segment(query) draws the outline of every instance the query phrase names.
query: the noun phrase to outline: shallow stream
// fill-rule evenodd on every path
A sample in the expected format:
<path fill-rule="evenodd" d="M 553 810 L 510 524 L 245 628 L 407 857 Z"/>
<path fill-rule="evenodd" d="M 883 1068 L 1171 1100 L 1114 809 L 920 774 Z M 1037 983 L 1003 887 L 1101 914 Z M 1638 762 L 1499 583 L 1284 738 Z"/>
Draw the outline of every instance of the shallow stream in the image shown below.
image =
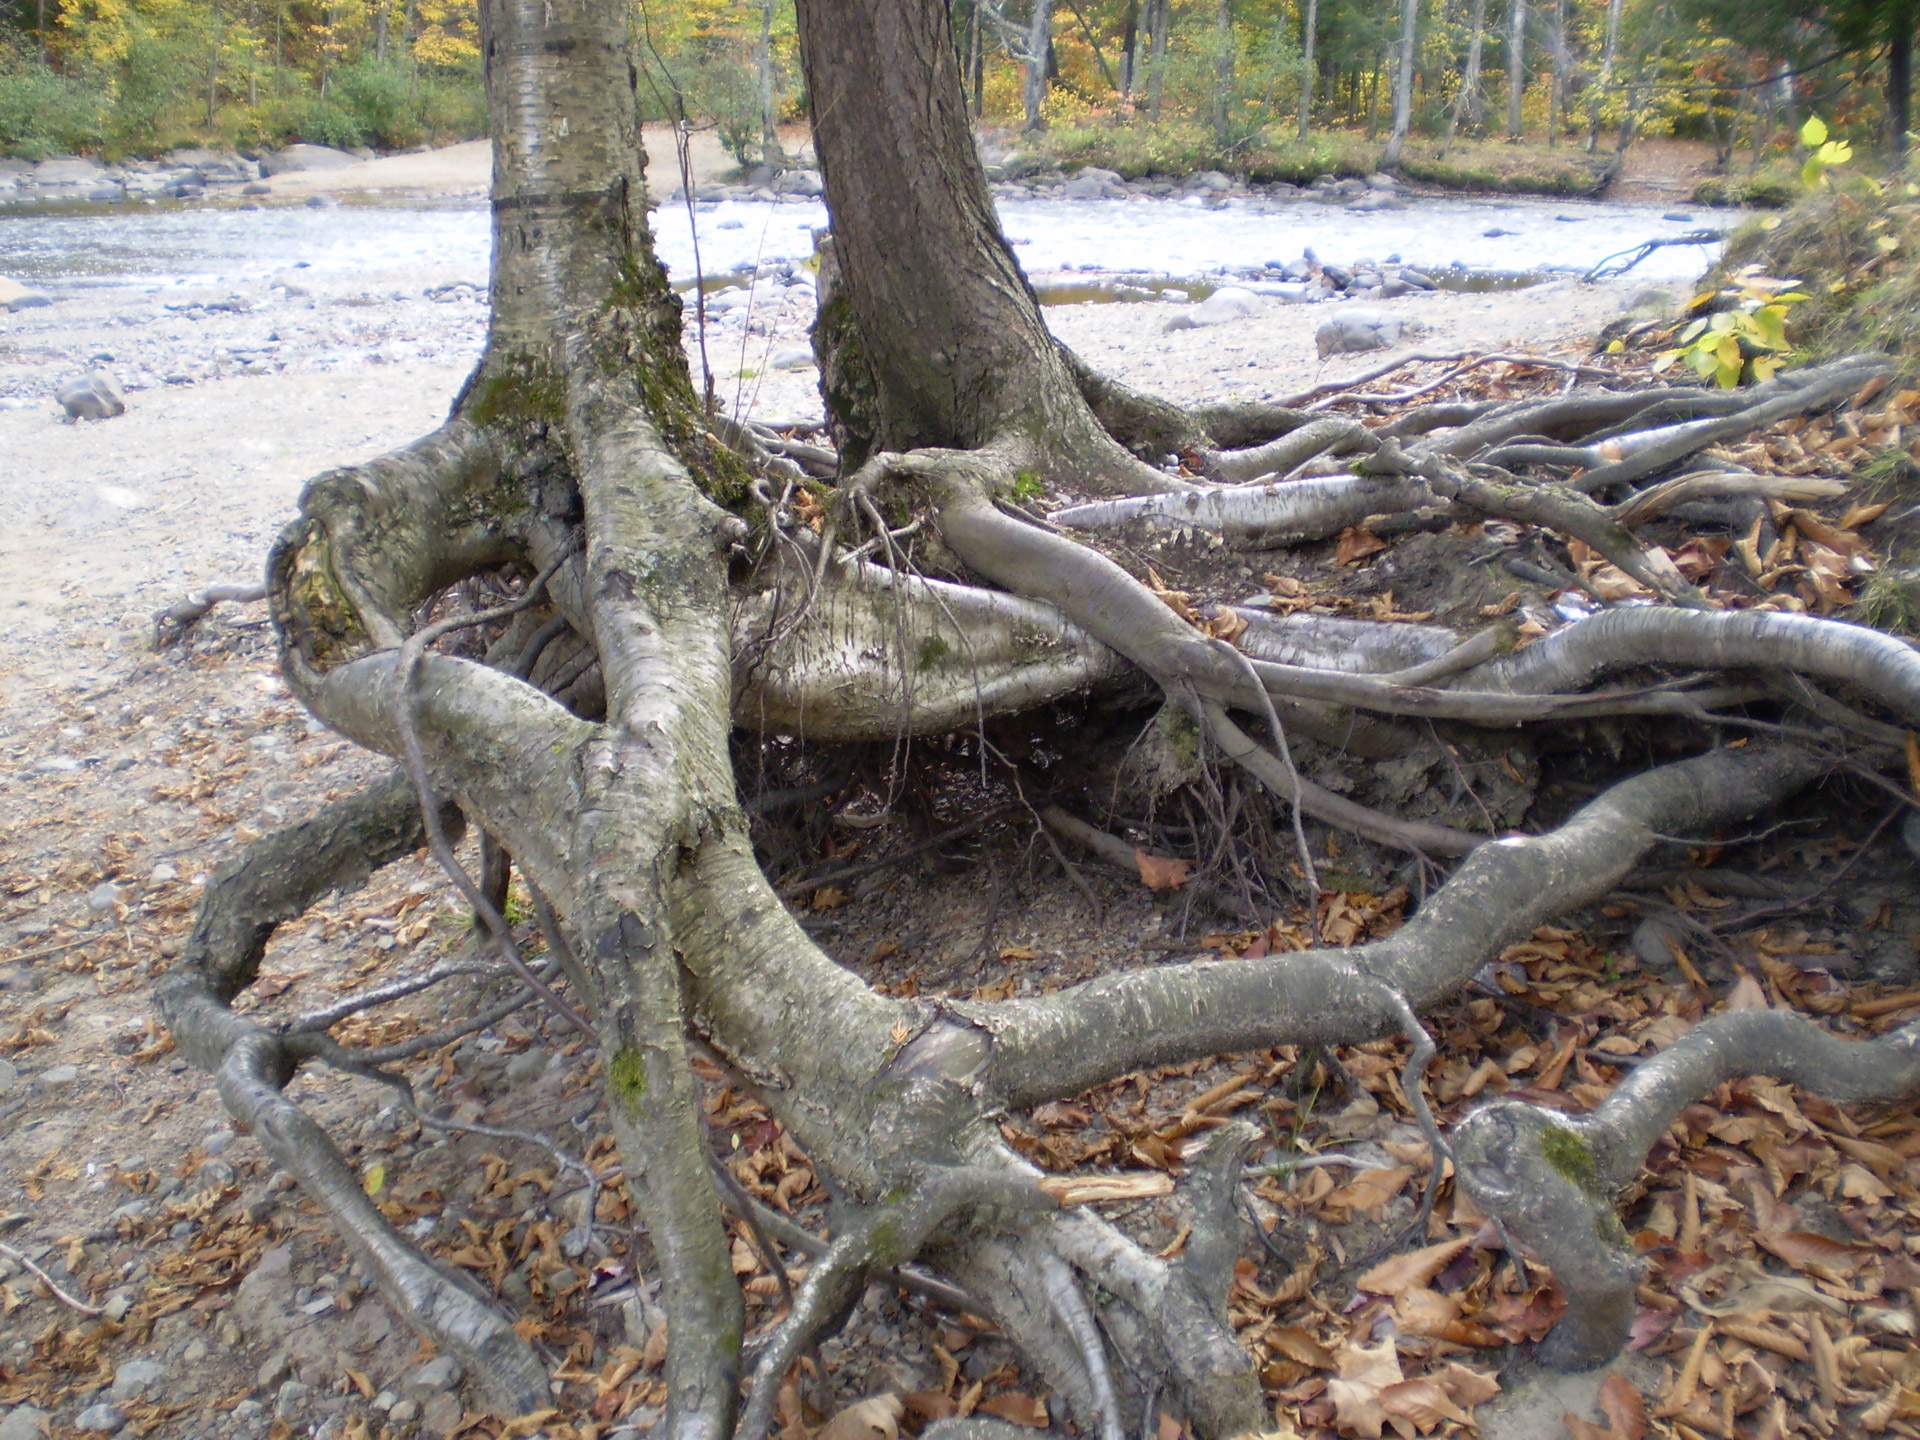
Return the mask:
<path fill-rule="evenodd" d="M 1049 278 L 1056 302 L 1199 297 L 1208 278 L 1295 259 L 1310 248 L 1325 262 L 1390 261 L 1457 277 L 1449 283 L 1472 288 L 1517 283 L 1512 277 L 1585 271 L 1602 259 L 1655 238 L 1733 226 L 1736 212 L 1673 211 L 1637 204 L 1492 198 L 1414 197 L 1403 210 L 1359 214 L 1310 202 L 1230 201 L 1214 209 L 1170 200 L 1013 200 L 1001 202 L 1002 224 L 1029 274 Z M 119 206 L 0 216 L 0 272 L 52 293 L 95 286 L 246 285 L 299 265 L 341 283 L 397 270 L 442 269 L 450 276 L 483 280 L 490 250 L 484 207 L 351 202 L 323 207 L 200 205 Z M 827 213 L 819 201 L 787 200 L 775 204 L 729 201 L 699 206 L 693 218 L 678 204 L 654 212 L 658 250 L 677 282 L 691 282 L 697 270 L 711 277 L 808 257 Z M 1632 273 L 1650 285 L 1686 283 L 1706 268 L 1715 246 L 1674 246 L 1653 251 Z M 1196 280 L 1202 289 L 1178 296 L 1159 284 L 1108 285 L 1064 279 L 1077 272 Z"/>

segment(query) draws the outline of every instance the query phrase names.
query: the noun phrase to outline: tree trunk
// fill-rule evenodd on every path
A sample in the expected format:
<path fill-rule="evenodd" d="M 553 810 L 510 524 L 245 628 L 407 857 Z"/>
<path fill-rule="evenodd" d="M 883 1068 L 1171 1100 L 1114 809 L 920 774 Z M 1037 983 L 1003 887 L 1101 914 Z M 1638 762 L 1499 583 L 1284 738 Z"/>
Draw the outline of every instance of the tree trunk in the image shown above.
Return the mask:
<path fill-rule="evenodd" d="M 756 39 L 755 52 L 761 119 L 761 162 L 776 170 L 785 169 L 786 162 L 777 133 L 777 99 L 774 70 L 773 33 L 775 0 L 759 0 L 760 26 Z"/>
<path fill-rule="evenodd" d="M 1548 144 L 1557 145 L 1566 119 L 1572 70 L 1572 64 L 1567 35 L 1567 0 L 1553 0 L 1551 11 L 1550 44 L 1551 49 L 1552 85 L 1549 102 Z"/>
<path fill-rule="evenodd" d="M 1603 108 L 1612 85 L 1618 50 L 1619 34 L 1624 0 L 1609 0 L 1601 67 L 1598 81 L 1592 92 L 1586 150 L 1592 154 L 1597 148 Z"/>
<path fill-rule="evenodd" d="M 1302 42 L 1301 87 L 1299 101 L 1297 137 L 1303 141 L 1308 137 L 1316 77 L 1315 55 L 1318 25 L 1318 0 L 1305 0 L 1302 17 Z"/>
<path fill-rule="evenodd" d="M 1032 133 L 1046 128 L 1041 106 L 1046 98 L 1051 56 L 1051 19 L 1054 0 L 1032 0 L 1032 11 L 1026 40 L 1027 56 L 1023 85 L 1024 131 Z"/>
<path fill-rule="evenodd" d="M 1217 47 L 1213 104 L 1213 129 L 1216 145 L 1224 149 L 1230 144 L 1229 117 L 1236 56 L 1236 48 L 1232 20 L 1232 0 L 1218 0 L 1216 16 L 1216 43 Z"/>
<path fill-rule="evenodd" d="M 210 13 L 209 69 L 207 85 L 206 122 L 210 130 L 216 122 L 218 104 L 221 36 L 221 5 L 215 0 Z"/>
<path fill-rule="evenodd" d="M 1888 38 L 1889 50 L 1886 97 L 1890 131 L 1890 150 L 1897 156 L 1904 156 L 1908 147 L 1908 137 L 1911 127 L 1912 54 L 1914 34 L 1914 6 L 1911 0 L 1896 0 L 1888 9 Z"/>
<path fill-rule="evenodd" d="M 1149 121 L 1158 124 L 1161 114 L 1169 36 L 1171 0 L 1149 0 L 1150 27 Z"/>
<path fill-rule="evenodd" d="M 982 112 L 984 99 L 984 61 L 985 53 L 984 22 L 982 6 L 985 0 L 975 0 L 972 10 L 970 30 L 970 66 L 969 70 L 970 96 L 970 113 L 977 122 Z"/>
<path fill-rule="evenodd" d="M 1472 0 L 1469 47 L 1460 90 L 1450 111 L 1440 153 L 1443 158 L 1450 149 L 1463 114 L 1467 116 L 1472 127 L 1477 130 L 1481 123 L 1481 94 L 1483 50 L 1485 35 L 1486 0 Z"/>
<path fill-rule="evenodd" d="M 1120 97 L 1123 106 L 1131 107 L 1138 66 L 1138 42 L 1140 11 L 1139 0 L 1128 0 L 1124 16 L 1120 56 Z"/>
<path fill-rule="evenodd" d="M 1419 0 L 1401 0 L 1400 28 L 1394 86 L 1392 131 L 1381 159 L 1381 168 L 1390 170 L 1398 166 L 1410 128 L 1413 93 Z"/>
<path fill-rule="evenodd" d="M 1368 74 L 1367 83 L 1366 108 L 1367 139 L 1370 144 L 1378 138 L 1380 87 L 1383 73 L 1395 65 L 1398 46 L 1377 57 Z M 1402 0 L 1403 7 L 1407 0 Z"/>
<path fill-rule="evenodd" d="M 1023 274 L 1002 234 L 958 94 L 957 78 L 928 74 L 924 54 L 940 66 L 935 6 L 901 5 L 893 16 L 886 7 L 846 3 L 802 7 L 799 34 L 815 126 L 815 141 L 830 214 L 863 216 L 859 227 L 835 227 L 832 238 L 834 285 L 823 301 L 817 337 L 834 342 L 848 324 L 860 337 L 861 385 L 872 396 L 870 432 L 844 434 L 843 463 L 858 467 L 875 448 L 979 447 L 1031 405 L 1030 383 L 1035 367 L 1048 367 L 1055 351 Z M 850 403 L 835 408 L 850 417 L 862 408 Z M 842 115 L 863 117 L 859 124 L 837 122 Z"/>
<path fill-rule="evenodd" d="M 1523 132 L 1523 109 L 1525 86 L 1525 39 L 1527 20 L 1527 0 L 1511 0 L 1508 45 L 1508 135 L 1509 141 L 1519 141 Z"/>

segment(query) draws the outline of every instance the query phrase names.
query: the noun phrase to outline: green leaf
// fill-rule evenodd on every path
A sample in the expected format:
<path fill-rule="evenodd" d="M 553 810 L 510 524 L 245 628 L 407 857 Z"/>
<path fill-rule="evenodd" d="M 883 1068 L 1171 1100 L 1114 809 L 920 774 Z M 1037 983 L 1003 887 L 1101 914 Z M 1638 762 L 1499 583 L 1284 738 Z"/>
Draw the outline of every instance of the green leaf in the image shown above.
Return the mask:
<path fill-rule="evenodd" d="M 1821 180 L 1824 168 L 1817 155 L 1809 156 L 1803 165 L 1800 176 L 1803 187 L 1810 188 L 1816 186 Z"/>
<path fill-rule="evenodd" d="M 1710 327 L 1716 334 L 1727 335 L 1734 331 L 1737 325 L 1737 320 L 1734 312 L 1722 311 L 1716 313 L 1710 317 Z"/>
<path fill-rule="evenodd" d="M 1847 164 L 1852 159 L 1852 150 L 1849 142 L 1843 140 L 1829 142 L 1820 147 L 1819 156 L 1823 164 L 1830 167 Z"/>
<path fill-rule="evenodd" d="M 1800 132 L 1801 142 L 1808 147 L 1819 147 L 1827 141 L 1829 131 L 1825 123 L 1817 116 L 1810 116 L 1803 125 Z"/>
<path fill-rule="evenodd" d="M 1708 324 L 1708 317 L 1701 317 L 1689 323 L 1680 334 L 1679 340 L 1684 344 L 1693 340 L 1701 334 Z"/>

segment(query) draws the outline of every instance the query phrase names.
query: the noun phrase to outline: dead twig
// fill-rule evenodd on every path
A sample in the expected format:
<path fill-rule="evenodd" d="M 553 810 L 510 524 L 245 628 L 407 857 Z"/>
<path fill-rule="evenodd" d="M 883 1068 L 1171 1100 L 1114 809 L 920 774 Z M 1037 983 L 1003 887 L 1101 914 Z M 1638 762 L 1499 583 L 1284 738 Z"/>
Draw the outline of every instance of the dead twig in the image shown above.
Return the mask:
<path fill-rule="evenodd" d="M 56 1300 L 81 1314 L 96 1317 L 105 1314 L 104 1307 L 95 1306 L 79 1299 L 65 1290 L 41 1267 L 19 1250 L 0 1241 L 0 1254 L 19 1264 L 37 1278 L 51 1293 Z"/>

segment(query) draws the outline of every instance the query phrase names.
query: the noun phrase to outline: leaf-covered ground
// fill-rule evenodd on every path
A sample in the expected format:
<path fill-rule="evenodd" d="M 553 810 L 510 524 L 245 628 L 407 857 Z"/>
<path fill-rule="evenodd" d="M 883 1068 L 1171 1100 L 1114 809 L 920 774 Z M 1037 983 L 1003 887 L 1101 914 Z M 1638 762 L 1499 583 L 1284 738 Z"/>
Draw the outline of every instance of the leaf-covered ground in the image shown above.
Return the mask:
<path fill-rule="evenodd" d="M 597 1062 L 579 1038 L 529 1009 L 406 1067 L 421 1101 L 456 1128 L 428 1128 L 368 1081 L 310 1073 L 293 1090 L 340 1138 L 391 1219 L 522 1313 L 560 1383 L 551 1413 L 510 1422 L 489 1416 L 356 1279 L 318 1215 L 276 1178 L 146 1017 L 146 986 L 181 947 L 207 857 L 355 787 L 380 767 L 307 724 L 272 677 L 269 637 L 243 612 L 216 616 L 178 652 L 144 658 L 110 687 L 68 689 L 6 743 L 15 778 L 0 798 L 0 1261 L 0 1406 L 35 1405 L 63 1438 L 130 1360 L 155 1359 L 166 1377 L 118 1404 L 137 1436 L 611 1435 L 657 1419 L 665 1337 L 600 1107 Z M 1534 1385 L 1522 1352 L 1564 1305 L 1548 1274 L 1506 1244 L 1445 1181 L 1423 1226 L 1417 1208 L 1433 1162 L 1406 1105 L 1397 1040 L 1318 1054 L 1275 1051 L 1137 1077 L 1003 1120 L 1009 1142 L 1153 1247 L 1173 1253 L 1187 1237 L 1172 1179 L 1226 1116 L 1255 1119 L 1272 1137 L 1245 1192 L 1251 1235 L 1229 1303 L 1286 1435 L 1498 1434 L 1504 1405 Z M 1690 1108 L 1657 1149 L 1622 1213 L 1649 1268 L 1629 1357 L 1565 1425 L 1577 1436 L 1920 1434 L 1920 1359 L 1914 1340 L 1920 1123 L 1908 1108 L 1847 1110 L 1757 1078 Z M 1906 788 L 1852 777 L 1739 834 L 1674 838 L 1603 903 L 1512 948 L 1431 1021 L 1442 1052 L 1426 1079 L 1443 1121 L 1494 1092 L 1585 1109 L 1634 1064 L 1719 1007 L 1791 1006 L 1846 1034 L 1874 1034 L 1920 1014 L 1920 887 L 1902 836 Z M 1417 901 L 1418 887 L 1327 841 L 1319 906 L 1234 919 L 1195 897 L 1223 863 L 1169 817 L 1092 815 L 1135 848 L 1127 870 L 1074 858 L 1070 880 L 1014 786 L 961 741 L 852 785 L 770 840 L 778 880 L 832 954 L 896 993 L 1032 994 L 1123 965 L 1203 963 L 1388 934 Z M 1542 629 L 1569 612 L 1632 597 L 1632 583 L 1597 557 L 1488 525 L 1439 535 L 1351 533 L 1294 555 L 1245 557 L 1179 534 L 1120 557 L 1204 626 L 1253 582 L 1281 609 L 1462 623 L 1513 611 Z M 1903 470 L 1920 394 L 1895 383 L 1823 418 L 1774 431 L 1727 457 L 1766 472 L 1845 480 L 1822 502 L 1773 502 L 1749 533 L 1675 520 L 1650 533 L 1720 603 L 1848 615 L 1906 582 L 1879 578 L 1912 524 Z M 1035 1426 L 1060 1418 L 986 1322 L 876 1282 L 843 1332 L 797 1370 L 782 1408 L 787 1440 L 892 1440 L 939 1416 L 980 1412 Z M 439 873 L 414 860 L 324 902 L 277 940 L 247 1006 L 281 1020 L 471 953 L 467 921 Z M 807 1232 L 824 1234 L 825 1198 L 803 1154 L 721 1070 L 703 1067 L 714 1144 L 744 1186 Z M 1593 726 L 1510 781 L 1548 824 L 1663 742 L 1647 731 Z M 336 1039 L 374 1046 L 438 1030 L 499 991 L 498 978 L 469 974 L 339 1024 Z M 758 1238 L 737 1230 L 734 1257 L 758 1324 L 780 1313 L 783 1282 Z M 1498 367 L 1458 378 L 1450 393 L 1518 392 L 1557 380 Z M 804 1249 L 776 1242 L 788 1284 L 805 1270 Z M 1450 800 L 1473 806 L 1475 770 Z"/>

